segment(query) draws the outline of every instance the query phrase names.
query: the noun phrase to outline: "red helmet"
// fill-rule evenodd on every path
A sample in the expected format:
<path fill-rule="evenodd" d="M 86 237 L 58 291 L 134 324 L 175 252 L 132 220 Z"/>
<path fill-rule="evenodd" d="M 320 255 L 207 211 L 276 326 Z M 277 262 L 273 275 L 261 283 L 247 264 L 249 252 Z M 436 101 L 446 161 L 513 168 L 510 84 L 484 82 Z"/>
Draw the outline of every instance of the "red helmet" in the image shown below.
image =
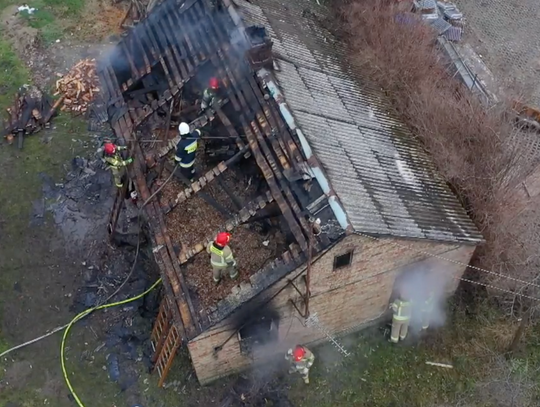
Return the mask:
<path fill-rule="evenodd" d="M 229 243 L 231 236 L 231 234 L 226 232 L 220 232 L 219 234 L 218 232 L 216 239 L 215 238 L 215 243 L 221 246 L 225 246 Z"/>
<path fill-rule="evenodd" d="M 105 143 L 104 146 L 104 150 L 105 154 L 112 155 L 114 154 L 116 150 L 116 146 L 112 143 Z"/>
<path fill-rule="evenodd" d="M 294 348 L 293 355 L 294 361 L 301 361 L 304 356 L 305 356 L 306 352 L 304 348 L 302 346 L 298 345 Z"/>
<path fill-rule="evenodd" d="M 217 78 L 213 77 L 209 79 L 209 87 L 214 90 L 217 90 L 219 87 L 219 82 Z"/>

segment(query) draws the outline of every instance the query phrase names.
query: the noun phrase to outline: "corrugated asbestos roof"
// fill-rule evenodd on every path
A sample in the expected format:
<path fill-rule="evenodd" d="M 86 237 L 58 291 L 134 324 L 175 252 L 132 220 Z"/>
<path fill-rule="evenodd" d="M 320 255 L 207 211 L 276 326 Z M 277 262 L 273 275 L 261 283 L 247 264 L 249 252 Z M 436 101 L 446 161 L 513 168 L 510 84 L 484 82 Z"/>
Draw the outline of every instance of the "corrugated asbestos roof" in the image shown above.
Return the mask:
<path fill-rule="evenodd" d="M 446 183 L 437 173 L 431 160 L 413 134 L 396 118 L 390 114 L 383 92 L 375 87 L 366 85 L 345 66 L 344 51 L 328 32 L 315 24 L 317 3 L 309 0 L 282 1 L 278 0 L 257 0 L 257 5 L 238 0 L 236 4 L 246 23 L 263 25 L 268 29 L 274 43 L 274 53 L 279 70 L 274 73 L 296 121 L 319 159 L 355 230 L 373 234 L 446 241 L 479 242 L 482 237 Z"/>

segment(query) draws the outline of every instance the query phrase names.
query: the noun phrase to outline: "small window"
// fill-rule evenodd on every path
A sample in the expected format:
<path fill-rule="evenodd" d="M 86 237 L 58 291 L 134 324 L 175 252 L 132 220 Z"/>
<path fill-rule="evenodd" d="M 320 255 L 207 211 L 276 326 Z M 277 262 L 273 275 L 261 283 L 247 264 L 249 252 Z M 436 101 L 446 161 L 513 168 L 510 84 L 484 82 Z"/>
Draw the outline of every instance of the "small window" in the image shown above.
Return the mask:
<path fill-rule="evenodd" d="M 352 261 L 353 252 L 351 251 L 344 254 L 335 257 L 334 260 L 334 264 L 333 269 L 336 270 L 346 267 L 350 265 Z"/>
<path fill-rule="evenodd" d="M 238 331 L 238 337 L 240 344 L 240 349 L 243 354 L 248 354 L 252 352 L 254 348 L 258 347 L 277 341 L 278 337 L 278 327 L 276 321 L 267 317 L 262 317 L 248 324 L 247 324 Z"/>

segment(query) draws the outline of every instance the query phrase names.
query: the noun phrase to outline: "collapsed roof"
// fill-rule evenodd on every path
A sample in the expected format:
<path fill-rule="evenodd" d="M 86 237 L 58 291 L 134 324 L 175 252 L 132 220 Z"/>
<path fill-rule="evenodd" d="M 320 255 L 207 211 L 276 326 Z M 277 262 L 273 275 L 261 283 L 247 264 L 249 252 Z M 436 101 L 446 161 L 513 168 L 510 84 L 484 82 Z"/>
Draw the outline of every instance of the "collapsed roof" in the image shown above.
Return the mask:
<path fill-rule="evenodd" d="M 307 11 L 313 4 L 306 0 L 283 3 L 276 0 L 260 0 L 257 6 L 238 0 L 235 7 L 229 0 L 166 0 L 124 38 L 98 68 L 103 90 L 103 100 L 111 126 L 117 136 L 129 142 L 137 141 L 135 131 L 157 112 L 166 110 L 171 100 L 179 100 L 188 83 L 209 66 L 224 81 L 227 99 L 223 104 L 193 120 L 192 125 L 201 126 L 218 119 L 236 142 L 238 156 L 249 150 L 268 185 L 268 194 L 240 211 L 225 227 L 233 228 L 268 201 L 277 203 L 295 241 L 283 255 L 250 277 L 250 282 L 237 293 L 203 314 L 193 306 L 181 267 L 203 247 L 183 248 L 179 257 L 168 235 L 162 216 L 172 207 L 169 202 L 149 201 L 146 210 L 154 237 L 154 253 L 163 275 L 167 295 L 177 305 L 174 310 L 177 321 L 182 321 L 182 336 L 190 338 L 223 318 L 307 260 L 312 229 L 308 217 L 321 217 L 328 232 L 318 236 L 313 245 L 317 252 L 330 246 L 341 233 L 357 231 L 377 235 L 472 243 L 481 242 L 481 236 L 414 136 L 393 116 L 380 91 L 359 79 L 345 64 L 342 47 L 315 23 L 316 17 Z M 173 149 L 177 138 L 156 151 L 147 152 L 137 143 L 133 143 L 136 162 L 130 172 L 144 201 L 149 200 L 155 188 L 147 184 L 146 170 Z M 196 193 L 228 167 L 223 163 L 181 192 L 173 204 L 178 205 Z M 273 44 L 273 62 L 269 53 L 270 43 L 261 27 L 266 28 Z M 141 100 L 140 95 L 150 93 L 155 96 Z"/>

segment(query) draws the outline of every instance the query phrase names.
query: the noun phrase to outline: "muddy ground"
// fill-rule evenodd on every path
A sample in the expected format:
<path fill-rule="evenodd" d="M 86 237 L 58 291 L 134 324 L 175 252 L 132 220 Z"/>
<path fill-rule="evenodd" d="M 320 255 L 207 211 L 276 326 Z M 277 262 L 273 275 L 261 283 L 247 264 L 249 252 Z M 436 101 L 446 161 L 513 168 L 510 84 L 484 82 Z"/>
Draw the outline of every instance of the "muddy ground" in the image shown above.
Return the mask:
<path fill-rule="evenodd" d="M 511 405 L 500 401 L 511 397 L 512 404 L 537 407 L 540 396 L 538 372 L 528 367 L 540 364 L 540 329 L 534 328 L 527 332 L 528 346 L 507 362 L 511 367 L 494 365 L 492 361 L 512 336 L 517 326 L 486 304 L 473 314 L 457 306 L 449 310 L 449 324 L 436 332 L 421 346 L 391 346 L 379 330 L 344 338 L 341 343 L 352 355 L 346 359 L 331 344 L 314 350 L 317 358 L 308 390 L 298 377 L 286 377 L 284 361 L 201 388 L 198 384 L 185 349 L 181 349 L 163 390 L 157 388 L 157 376 L 149 374 L 149 335 L 156 310 L 158 290 L 144 299 L 94 314 L 73 327 L 66 346 L 67 373 L 84 406 L 151 407 L 200 406 L 283 406 L 324 406 L 482 406 Z M 13 346 L 32 339 L 68 322 L 78 313 L 104 299 L 128 276 L 134 260 L 134 248 L 111 246 L 107 240 L 106 224 L 115 191 L 109 175 L 94 161 L 93 152 L 102 134 L 87 133 L 85 120 L 65 115 L 55 118 L 52 130 L 29 137 L 21 151 L 0 142 L 0 353 Z M 55 334 L 0 359 L 0 407 L 77 406 L 63 379 L 60 361 L 60 334 Z M 53 86 L 57 72 L 62 73 L 81 58 L 97 57 L 108 49 L 115 38 L 105 34 L 97 40 L 90 35 L 67 35 L 44 46 L 39 32 L 13 18 L 13 9 L 3 12 L 0 20 L 3 38 L 27 66 L 31 81 L 46 88 Z M 132 275 L 116 301 L 143 292 L 157 277 L 148 247 L 144 246 Z M 95 6 L 98 0 L 87 0 L 85 7 L 95 9 L 80 26 L 89 31 L 102 31 L 104 19 L 95 18 L 103 9 Z M 1 94 L 14 89 L 1 74 L 17 65 L 13 61 L 5 65 L 4 46 L 0 51 L 0 104 L 4 102 Z M 440 369 L 426 366 L 425 361 L 452 363 L 455 369 Z M 22 85 L 27 72 L 19 66 L 18 80 L 16 86 Z M 121 220 L 126 229 L 136 227 L 125 218 Z M 112 10 L 109 17 L 117 20 L 120 13 Z M 46 2 L 62 5 L 64 0 Z"/>
<path fill-rule="evenodd" d="M 114 300 L 119 301 L 143 292 L 158 278 L 150 249 L 144 244 L 131 275 L 135 254 L 134 247 L 116 247 L 109 242 L 106 225 L 116 192 L 109 174 L 95 157 L 94 151 L 107 132 L 89 133 L 84 119 L 62 114 L 54 119 L 51 129 L 26 138 L 22 152 L 2 141 L 0 145 L 0 319 L 0 353 L 16 345 L 31 340 L 67 323 L 78 313 L 103 301 L 130 275 L 128 282 Z M 73 327 L 66 345 L 67 374 L 84 406 L 178 406 L 237 405 L 241 393 L 253 392 L 252 380 L 244 380 L 234 389 L 235 378 L 221 382 L 210 388 L 200 389 L 185 350 L 181 351 L 164 389 L 157 389 L 157 375 L 150 375 L 151 355 L 149 337 L 158 306 L 159 288 L 145 298 L 119 307 L 97 312 Z M 0 358 L 0 407 L 71 406 L 77 405 L 65 383 L 60 364 L 60 332 Z M 114 36 L 99 42 L 88 43 L 69 36 L 45 46 L 39 32 L 15 14 L 15 7 L 8 7 L 1 14 L 0 22 L 5 40 L 25 64 L 31 82 L 45 89 L 52 89 L 58 73 L 64 73 L 81 58 L 97 58 L 109 49 Z M 124 215 L 120 222 L 120 229 L 133 232 L 138 223 Z M 1 88 L 10 90 L 14 87 L 3 84 Z M 133 207 L 128 215 L 137 214 Z"/>

